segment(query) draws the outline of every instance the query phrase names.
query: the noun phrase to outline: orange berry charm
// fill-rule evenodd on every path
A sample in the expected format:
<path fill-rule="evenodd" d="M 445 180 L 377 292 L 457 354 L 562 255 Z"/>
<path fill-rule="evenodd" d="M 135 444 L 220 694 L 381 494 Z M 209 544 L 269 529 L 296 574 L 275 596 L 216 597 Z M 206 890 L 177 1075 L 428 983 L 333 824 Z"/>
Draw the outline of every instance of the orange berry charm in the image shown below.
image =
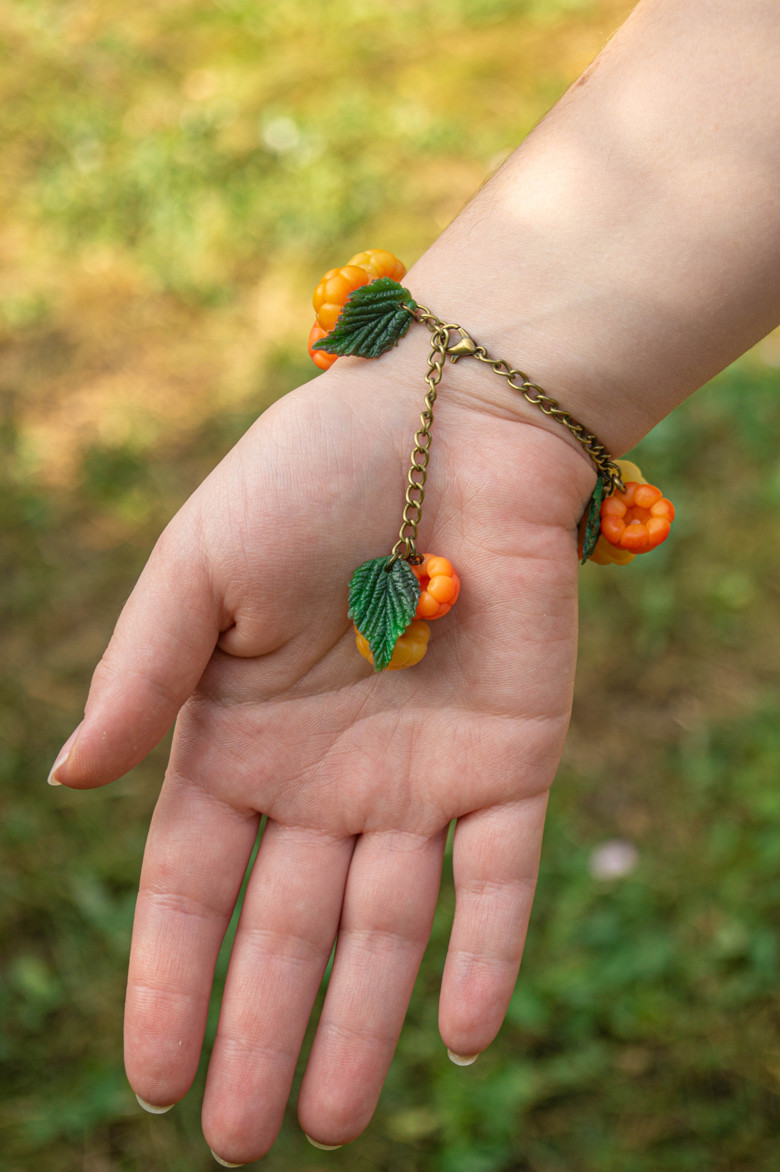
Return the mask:
<path fill-rule="evenodd" d="M 601 500 L 600 506 L 596 492 L 580 526 L 580 553 L 582 557 L 585 543 L 590 541 L 588 558 L 599 565 L 626 565 L 638 554 L 649 552 L 663 542 L 668 535 L 675 515 L 674 506 L 657 487 L 648 483 L 635 463 L 623 459 L 615 461 L 625 487 L 625 492 L 616 491 Z M 594 546 L 591 525 L 594 509 L 598 527 L 596 531 L 598 535 Z"/>
<path fill-rule="evenodd" d="M 460 578 L 448 559 L 430 554 L 425 554 L 421 565 L 411 567 L 420 584 L 421 592 L 415 615 L 416 619 L 432 620 L 446 615 L 457 600 L 460 590 Z"/>
<path fill-rule="evenodd" d="M 396 284 L 406 273 L 405 264 L 385 249 L 370 249 L 355 254 L 346 265 L 328 270 L 318 284 L 312 299 L 317 319 L 309 337 L 309 353 L 316 365 L 325 371 L 330 367 L 338 353 L 357 353 L 366 357 L 376 357 L 391 345 L 395 344 L 408 328 L 409 320 L 405 311 L 400 314 L 400 318 L 392 322 L 392 327 L 380 331 L 381 342 L 373 335 L 370 350 L 364 354 L 359 350 L 340 350 L 332 354 L 313 348 L 333 332 L 352 292 L 376 281 L 383 281 L 385 285 L 397 286 L 400 297 L 410 311 L 415 306 L 410 294 Z M 381 289 L 378 298 L 386 297 L 383 305 L 387 308 L 386 289 Z M 341 337 L 338 342 L 343 346 L 345 338 Z M 372 306 L 377 305 L 377 299 L 373 299 Z M 361 326 L 366 325 L 363 318 Z"/>
<path fill-rule="evenodd" d="M 396 642 L 391 659 L 384 670 L 398 670 L 415 665 L 420 662 L 426 653 L 431 630 L 425 622 L 413 620 Z M 374 660 L 367 639 L 356 629 L 356 646 L 360 654 L 373 665 Z"/>
<path fill-rule="evenodd" d="M 356 265 L 346 265 L 341 268 L 329 270 L 318 284 L 313 297 L 313 303 L 318 323 L 327 334 L 333 330 L 350 293 L 371 281 L 372 277 L 366 269 Z"/>
<path fill-rule="evenodd" d="M 308 343 L 309 355 L 317 366 L 323 370 L 329 369 L 337 359 L 337 355 L 329 354 L 324 351 L 313 349 L 314 344 L 327 336 L 328 332 L 320 326 L 316 319 L 309 336 Z"/>
<path fill-rule="evenodd" d="M 660 489 L 653 485 L 628 481 L 625 485 L 625 493 L 615 493 L 604 500 L 601 506 L 601 534 L 610 544 L 634 554 L 646 553 L 658 546 L 668 537 L 675 512 L 672 502 L 663 497 Z"/>

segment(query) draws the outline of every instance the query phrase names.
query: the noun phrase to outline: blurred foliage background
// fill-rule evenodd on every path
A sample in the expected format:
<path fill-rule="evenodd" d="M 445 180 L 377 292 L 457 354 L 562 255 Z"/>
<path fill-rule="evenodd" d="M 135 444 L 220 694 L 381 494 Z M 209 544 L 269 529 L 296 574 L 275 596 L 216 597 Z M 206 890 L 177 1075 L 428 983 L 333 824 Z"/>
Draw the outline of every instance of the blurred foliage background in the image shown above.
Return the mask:
<path fill-rule="evenodd" d="M 0 229 L 0 538 L 3 653 L 0 663 L 1 895 L 0 1164 L 11 1172 L 136 1172 L 214 1168 L 199 1129 L 199 1086 L 167 1117 L 143 1116 L 121 1073 L 121 1005 L 134 897 L 145 833 L 165 760 L 164 747 L 122 783 L 84 796 L 44 786 L 56 750 L 78 720 L 91 670 L 159 529 L 257 413 L 281 393 L 315 374 L 302 346 L 311 322 L 310 291 L 325 268 L 366 245 L 388 247 L 411 263 L 591 59 L 632 5 L 626 0 L 334 0 L 323 6 L 296 0 L 175 0 L 140 7 L 121 0 L 14 0 L 0 10 L 0 35 L 7 51 L 0 69 L 3 213 Z M 761 1172 L 777 1168 L 780 1012 L 777 977 L 780 880 L 779 564 L 777 534 L 780 339 L 774 334 L 656 429 L 638 452 L 680 508 L 675 540 L 626 570 L 583 570 L 582 652 L 573 727 L 552 802 L 541 880 L 524 966 L 505 1029 L 474 1068 L 450 1065 L 436 1033 L 437 990 L 453 904 L 449 881 L 394 1065 L 375 1120 L 360 1141 L 338 1153 L 318 1153 L 302 1138 L 292 1107 L 268 1169 L 443 1172 Z"/>

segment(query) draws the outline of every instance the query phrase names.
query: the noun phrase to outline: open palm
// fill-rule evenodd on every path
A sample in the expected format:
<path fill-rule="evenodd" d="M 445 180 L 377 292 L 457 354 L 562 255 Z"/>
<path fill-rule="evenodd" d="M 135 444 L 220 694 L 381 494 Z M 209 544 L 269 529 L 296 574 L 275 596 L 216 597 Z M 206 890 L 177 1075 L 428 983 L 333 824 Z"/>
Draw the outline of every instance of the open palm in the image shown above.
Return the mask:
<path fill-rule="evenodd" d="M 127 1069 L 132 1086 L 145 1101 L 167 1107 L 187 1093 L 199 1062 L 215 960 L 237 898 L 262 815 L 269 818 L 249 882 L 233 950 L 205 1096 L 204 1132 L 215 1153 L 237 1164 L 263 1155 L 277 1135 L 307 1021 L 335 940 L 335 963 L 298 1104 L 302 1128 L 321 1143 L 336 1145 L 355 1138 L 372 1115 L 397 1039 L 433 918 L 447 828 L 455 818 L 454 860 L 457 906 L 441 997 L 441 1038 L 454 1055 L 474 1056 L 489 1044 L 499 1028 L 516 979 L 536 876 L 546 802 L 569 720 L 576 645 L 576 524 L 594 477 L 564 439 L 458 396 L 439 398 L 420 548 L 451 558 L 462 578 L 461 596 L 452 614 L 432 624 L 428 656 L 413 670 L 378 674 L 357 654 L 346 610 L 346 586 L 356 564 L 389 551 L 397 534 L 411 437 L 422 398 L 419 382 L 395 378 L 393 362 L 340 361 L 330 373 L 291 394 L 263 415 L 169 525 L 130 599 L 93 681 L 85 721 L 58 778 L 80 788 L 109 782 L 143 758 L 179 713 L 170 764 L 150 832 L 136 913 L 126 1019 Z"/>

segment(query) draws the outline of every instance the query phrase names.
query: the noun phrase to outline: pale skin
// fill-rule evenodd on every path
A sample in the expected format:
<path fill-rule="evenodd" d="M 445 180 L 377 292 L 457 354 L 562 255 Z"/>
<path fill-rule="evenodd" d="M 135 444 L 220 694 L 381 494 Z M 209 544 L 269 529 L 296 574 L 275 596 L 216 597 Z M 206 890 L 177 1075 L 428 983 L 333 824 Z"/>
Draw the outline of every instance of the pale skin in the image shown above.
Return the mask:
<path fill-rule="evenodd" d="M 570 713 L 576 648 L 576 525 L 595 482 L 594 468 L 570 437 L 472 361 L 447 366 L 436 417 L 420 547 L 450 557 L 462 576 L 462 596 L 450 615 L 434 623 L 428 656 L 413 670 L 377 674 L 357 655 L 345 608 L 345 587 L 356 564 L 389 550 L 397 534 L 411 440 L 422 402 L 428 333 L 417 325 L 397 349 L 373 364 L 349 358 L 264 414 L 167 527 L 129 601 L 94 677 L 83 722 L 55 768 L 55 782 L 82 789 L 107 784 L 141 761 L 176 719 L 173 751 L 147 844 L 136 913 L 126 1009 L 126 1065 L 131 1086 L 145 1102 L 164 1108 L 186 1095 L 198 1063 L 215 960 L 264 814 L 269 819 L 249 884 L 233 949 L 203 1106 L 204 1135 L 218 1157 L 237 1165 L 264 1155 L 278 1132 L 305 1028 L 334 942 L 334 965 L 298 1103 L 301 1127 L 322 1145 L 349 1143 L 371 1119 L 394 1050 L 434 914 L 447 826 L 454 820 L 456 910 L 440 998 L 441 1041 L 456 1055 L 472 1058 L 494 1040 L 517 978 L 536 877 L 547 797 L 560 756 Z M 417 299 L 529 373 L 620 455 L 678 403 L 780 321 L 780 218 L 778 214 L 780 6 L 770 1 L 734 3 L 652 0 L 640 6 L 592 67 L 410 273 L 406 282 Z"/>

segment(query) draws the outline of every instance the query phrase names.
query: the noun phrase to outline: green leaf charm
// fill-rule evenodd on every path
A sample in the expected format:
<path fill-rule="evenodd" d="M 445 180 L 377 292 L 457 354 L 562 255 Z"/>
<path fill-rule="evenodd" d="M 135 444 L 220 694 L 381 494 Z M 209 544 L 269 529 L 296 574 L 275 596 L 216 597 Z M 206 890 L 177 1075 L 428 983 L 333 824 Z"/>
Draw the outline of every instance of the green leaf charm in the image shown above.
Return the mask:
<path fill-rule="evenodd" d="M 385 556 L 362 563 L 354 572 L 350 583 L 348 617 L 353 620 L 358 630 L 367 640 L 373 657 L 375 671 L 383 670 L 390 661 L 396 641 L 409 625 L 414 617 L 420 593 L 420 585 L 408 563 L 400 559 L 395 561 L 390 570 L 386 569 L 390 557 Z"/>
<path fill-rule="evenodd" d="M 340 356 L 353 355 L 365 358 L 377 358 L 394 346 L 406 333 L 413 319 L 404 304 L 415 310 L 416 305 L 409 291 L 390 278 L 380 277 L 350 293 L 333 330 L 312 348 Z"/>
<path fill-rule="evenodd" d="M 584 522 L 584 530 L 582 538 L 582 545 L 581 564 L 585 564 L 590 558 L 594 550 L 600 534 L 601 506 L 605 493 L 606 483 L 603 476 L 599 474 L 587 511 L 583 518 Z"/>

